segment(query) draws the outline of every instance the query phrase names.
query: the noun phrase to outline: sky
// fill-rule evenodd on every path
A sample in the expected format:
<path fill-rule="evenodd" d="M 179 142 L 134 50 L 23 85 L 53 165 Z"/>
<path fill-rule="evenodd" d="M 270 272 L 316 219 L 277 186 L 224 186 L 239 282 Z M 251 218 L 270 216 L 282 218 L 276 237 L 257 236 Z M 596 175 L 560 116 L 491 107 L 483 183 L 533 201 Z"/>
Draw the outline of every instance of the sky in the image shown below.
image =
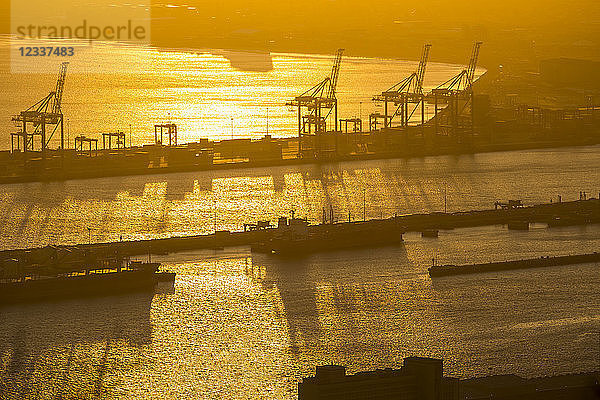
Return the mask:
<path fill-rule="evenodd" d="M 595 0 L 505 0 L 501 1 L 441 0 L 406 1 L 402 0 L 361 1 L 353 0 L 224 0 L 220 1 L 194 0 L 54 0 L 51 9 L 43 11 L 62 13 L 61 9 L 80 8 L 86 3 L 93 4 L 110 3 L 110 13 L 119 10 L 119 17 L 129 7 L 150 3 L 149 12 L 152 19 L 152 35 L 154 44 L 161 47 L 220 48 L 232 48 L 332 54 L 337 47 L 345 47 L 348 54 L 370 56 L 395 56 L 402 58 L 415 54 L 425 41 L 433 43 L 436 50 L 432 55 L 432 60 L 453 62 L 464 58 L 474 40 L 482 40 L 491 44 L 482 55 L 483 63 L 487 57 L 498 61 L 511 49 L 522 58 L 528 57 L 532 47 L 549 57 L 560 55 L 584 58 L 600 58 L 600 2 Z M 0 0 L 0 32 L 10 32 L 10 0 Z M 23 0 L 11 0 L 17 5 Z"/>

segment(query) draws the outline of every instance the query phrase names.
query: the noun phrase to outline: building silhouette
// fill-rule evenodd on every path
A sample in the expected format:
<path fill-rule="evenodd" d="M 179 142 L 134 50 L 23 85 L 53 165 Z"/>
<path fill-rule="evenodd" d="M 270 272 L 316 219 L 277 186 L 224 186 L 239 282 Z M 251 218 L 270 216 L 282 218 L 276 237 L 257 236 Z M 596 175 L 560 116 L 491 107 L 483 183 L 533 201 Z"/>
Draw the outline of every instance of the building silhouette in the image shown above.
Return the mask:
<path fill-rule="evenodd" d="M 318 366 L 314 377 L 305 378 L 298 384 L 299 400 L 336 399 L 344 400 L 357 399 L 388 399 L 419 400 L 455 400 L 459 398 L 458 379 L 443 377 L 443 361 L 437 359 L 417 357 L 404 358 L 404 366 L 400 369 L 384 369 L 347 375 L 345 367 L 333 365 Z"/>
<path fill-rule="evenodd" d="M 304 378 L 298 385 L 299 400 L 355 400 L 370 399 L 435 400 L 483 400 L 487 399 L 504 400 L 600 400 L 600 372 L 581 373 L 528 379 L 515 375 L 496 375 L 462 380 L 443 376 L 443 360 L 419 357 L 409 357 L 404 359 L 404 366 L 398 370 L 389 368 L 347 375 L 345 367 L 334 365 L 317 366 L 315 377 Z"/>

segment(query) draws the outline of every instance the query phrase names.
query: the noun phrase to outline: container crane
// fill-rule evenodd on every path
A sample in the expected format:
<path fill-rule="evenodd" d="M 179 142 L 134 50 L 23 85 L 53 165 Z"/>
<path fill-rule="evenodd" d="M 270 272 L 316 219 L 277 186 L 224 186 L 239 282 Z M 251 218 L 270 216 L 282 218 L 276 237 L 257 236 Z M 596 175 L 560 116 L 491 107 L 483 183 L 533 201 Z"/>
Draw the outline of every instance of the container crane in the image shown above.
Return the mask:
<path fill-rule="evenodd" d="M 55 100 L 53 110 L 54 114 L 58 114 L 62 113 L 61 106 L 64 87 L 66 76 L 67 69 L 69 62 L 63 62 L 59 69 L 59 74 L 55 91 Z"/>
<path fill-rule="evenodd" d="M 51 139 L 56 131 L 60 128 L 60 133 L 61 149 L 64 149 L 64 140 L 63 117 L 61 106 L 62 98 L 66 76 L 68 62 L 63 62 L 59 68 L 59 73 L 55 89 L 42 99 L 24 111 L 22 111 L 16 116 L 12 118 L 21 128 L 19 132 L 11 133 L 11 151 L 21 151 L 21 142 L 23 153 L 35 150 L 34 141 L 35 136 L 40 136 L 40 151 L 45 152 Z M 51 131 L 47 128 L 49 124 Z M 29 126 L 32 130 L 27 130 Z M 15 147 L 15 138 L 17 142 Z"/>
<path fill-rule="evenodd" d="M 473 131 L 473 86 L 478 59 L 482 42 L 475 42 L 473 47 L 468 65 L 459 73 L 431 91 L 427 98 L 429 102 L 433 102 L 435 106 L 435 116 L 433 120 L 435 127 L 436 134 L 449 135 L 456 136 L 460 141 L 465 131 Z M 447 106 L 438 114 L 440 104 Z"/>
<path fill-rule="evenodd" d="M 384 122 L 384 128 L 391 127 L 392 120 L 395 116 L 400 115 L 402 127 L 408 126 L 408 121 L 421 104 L 422 124 L 424 124 L 424 108 L 423 85 L 424 77 L 431 47 L 431 44 L 424 44 L 419 64 L 416 71 L 401 81 L 380 94 L 374 97 L 372 101 L 384 103 L 384 114 L 370 114 L 370 121 L 371 130 L 377 130 L 378 118 L 383 118 Z M 389 115 L 389 103 L 393 103 L 397 108 L 392 115 Z M 416 105 L 410 110 L 410 104 Z"/>
<path fill-rule="evenodd" d="M 441 94 L 446 93 L 452 95 L 468 92 L 472 90 L 472 85 L 474 81 L 474 76 L 482 43 L 483 42 L 475 42 L 472 51 L 468 66 L 459 73 L 447 81 L 438 86 L 434 91 L 436 91 Z"/>
<path fill-rule="evenodd" d="M 332 69 L 331 74 L 316 85 L 312 87 L 286 104 L 288 106 L 297 108 L 298 116 L 298 133 L 300 138 L 304 135 L 315 133 L 316 134 L 326 132 L 327 128 L 326 120 L 334 111 L 335 125 L 335 130 L 338 130 L 337 106 L 336 89 L 342 57 L 344 49 L 338 49 L 336 55 Z M 302 114 L 305 107 L 306 113 Z"/>

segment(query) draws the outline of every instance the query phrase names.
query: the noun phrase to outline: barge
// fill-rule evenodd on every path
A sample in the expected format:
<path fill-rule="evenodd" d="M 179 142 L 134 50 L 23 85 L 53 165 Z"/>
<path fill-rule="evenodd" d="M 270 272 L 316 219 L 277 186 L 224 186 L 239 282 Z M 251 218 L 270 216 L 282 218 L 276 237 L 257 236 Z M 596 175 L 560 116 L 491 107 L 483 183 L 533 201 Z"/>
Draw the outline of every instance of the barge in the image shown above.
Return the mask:
<path fill-rule="evenodd" d="M 112 295 L 131 292 L 152 291 L 157 283 L 164 280 L 170 281 L 174 280 L 174 273 L 158 273 L 159 263 L 145 263 L 133 261 L 122 268 L 118 267 L 114 269 L 90 269 L 78 271 L 74 270 L 52 275 L 32 274 L 0 279 L 0 305 L 29 302 L 48 301 L 67 298 Z"/>
<path fill-rule="evenodd" d="M 593 253 L 576 255 L 556 256 L 552 257 L 546 256 L 530 259 L 525 259 L 509 261 L 483 263 L 463 265 L 434 265 L 428 269 L 429 274 L 431 278 L 458 275 L 492 272 L 510 270 L 534 268 L 580 264 L 596 262 L 600 262 L 600 253 L 595 252 Z"/>

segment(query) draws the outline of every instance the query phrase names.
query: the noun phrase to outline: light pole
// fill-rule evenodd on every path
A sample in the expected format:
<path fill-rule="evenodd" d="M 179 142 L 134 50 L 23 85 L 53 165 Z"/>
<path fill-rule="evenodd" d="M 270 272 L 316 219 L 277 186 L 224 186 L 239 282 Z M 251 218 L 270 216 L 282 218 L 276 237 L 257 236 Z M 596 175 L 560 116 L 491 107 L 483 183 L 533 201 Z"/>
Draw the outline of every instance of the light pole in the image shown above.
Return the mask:
<path fill-rule="evenodd" d="M 359 119 L 362 120 L 362 101 L 360 101 L 359 104 Z"/>
<path fill-rule="evenodd" d="M 444 190 L 444 213 L 447 213 L 447 183 L 445 183 Z"/>
<path fill-rule="evenodd" d="M 270 134 L 269 133 L 269 109 L 267 106 L 266 111 L 266 135 Z"/>
<path fill-rule="evenodd" d="M 87 227 L 88 233 L 88 245 L 91 245 L 91 227 Z"/>
<path fill-rule="evenodd" d="M 363 188 L 363 221 L 366 221 L 366 190 L 367 189 Z"/>
<path fill-rule="evenodd" d="M 234 137 L 234 120 L 232 116 L 231 118 L 231 138 L 233 141 Z"/>
<path fill-rule="evenodd" d="M 213 197 L 213 227 L 215 235 L 217 231 L 217 214 L 216 205 L 216 201 Z"/>

